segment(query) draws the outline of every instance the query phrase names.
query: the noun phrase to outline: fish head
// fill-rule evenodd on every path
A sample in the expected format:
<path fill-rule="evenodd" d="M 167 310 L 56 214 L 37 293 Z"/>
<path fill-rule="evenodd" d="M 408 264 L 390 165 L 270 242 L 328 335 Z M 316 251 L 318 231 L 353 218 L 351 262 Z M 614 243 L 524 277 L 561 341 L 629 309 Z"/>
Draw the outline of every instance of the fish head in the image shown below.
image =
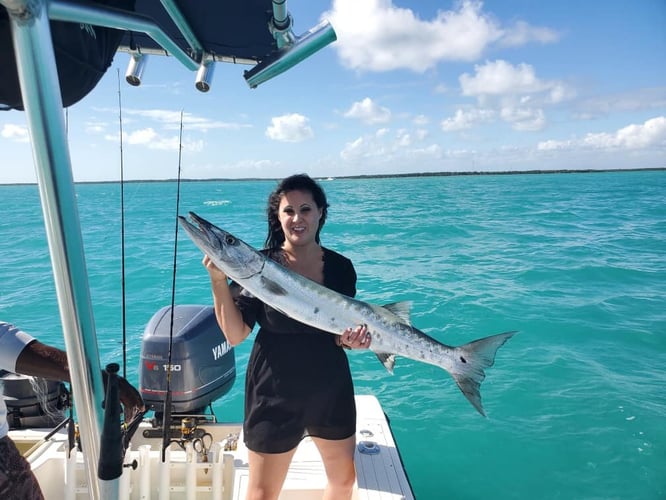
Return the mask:
<path fill-rule="evenodd" d="M 189 216 L 192 222 L 182 216 L 178 216 L 180 224 L 198 248 L 207 255 L 214 262 L 217 267 L 234 280 L 244 279 L 261 272 L 266 258 L 252 247 L 230 233 L 218 227 L 190 211 Z"/>

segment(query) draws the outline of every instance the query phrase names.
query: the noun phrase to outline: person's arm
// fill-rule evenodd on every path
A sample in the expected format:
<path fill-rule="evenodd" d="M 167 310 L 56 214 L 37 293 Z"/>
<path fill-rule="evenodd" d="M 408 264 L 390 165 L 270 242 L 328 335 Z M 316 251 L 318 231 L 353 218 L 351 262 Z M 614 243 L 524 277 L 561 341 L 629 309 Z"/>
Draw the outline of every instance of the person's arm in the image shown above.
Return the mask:
<path fill-rule="evenodd" d="M 17 357 L 15 371 L 20 374 L 55 380 L 71 382 L 66 352 L 42 343 L 37 340 L 32 340 L 21 352 Z M 139 392 L 123 377 L 119 377 L 119 385 L 120 399 L 125 411 L 125 422 L 133 419 L 136 415 L 145 411 L 145 405 Z M 106 382 L 105 372 L 103 371 L 104 382 Z"/>
<path fill-rule="evenodd" d="M 236 305 L 229 286 L 226 274 L 217 267 L 207 255 L 205 255 L 202 262 L 206 268 L 210 276 L 214 310 L 217 321 L 228 342 L 233 346 L 240 344 L 250 334 L 251 329 L 244 321 L 241 313 Z"/>
<path fill-rule="evenodd" d="M 42 343 L 37 340 L 33 340 L 20 353 L 16 361 L 16 372 L 21 374 L 55 380 L 71 382 L 70 377 L 66 353 L 63 351 Z"/>

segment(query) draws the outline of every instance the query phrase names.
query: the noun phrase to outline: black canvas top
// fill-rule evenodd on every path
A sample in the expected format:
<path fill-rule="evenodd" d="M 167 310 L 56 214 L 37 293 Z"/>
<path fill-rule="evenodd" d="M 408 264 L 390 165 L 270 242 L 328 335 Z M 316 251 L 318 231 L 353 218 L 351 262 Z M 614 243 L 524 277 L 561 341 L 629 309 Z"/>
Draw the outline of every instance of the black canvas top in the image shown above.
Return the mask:
<path fill-rule="evenodd" d="M 272 16 L 272 0 L 175 0 L 183 16 L 188 22 L 192 31 L 203 46 L 206 53 L 211 53 L 217 56 L 247 59 L 258 61 L 277 49 L 276 43 L 268 28 L 269 22 Z M 190 47 L 173 22 L 161 3 L 156 0 L 136 0 L 135 11 L 153 19 L 186 53 L 191 53 Z M 143 49 L 160 49 L 161 47 L 147 35 L 142 33 L 134 33 L 124 35 L 120 46 L 125 49 L 132 48 L 132 43 Z"/>
<path fill-rule="evenodd" d="M 273 14 L 272 0 L 173 0 L 207 55 L 214 55 L 217 61 L 249 63 L 258 62 L 277 51 L 277 44 L 268 27 Z M 76 22 L 51 21 L 51 31 L 63 103 L 67 107 L 79 101 L 93 89 L 110 66 L 116 50 L 130 51 L 138 49 L 150 53 L 164 53 L 164 49 L 147 34 L 97 26 L 88 28 Z M 7 11 L 0 5 L 0 110 L 23 108 Z M 200 54 L 193 54 L 188 42 L 172 20 L 169 14 L 158 0 L 96 0 L 89 2 L 72 0 L 72 3 L 95 4 L 107 7 L 136 13 L 154 22 L 186 53 L 199 62 Z"/>

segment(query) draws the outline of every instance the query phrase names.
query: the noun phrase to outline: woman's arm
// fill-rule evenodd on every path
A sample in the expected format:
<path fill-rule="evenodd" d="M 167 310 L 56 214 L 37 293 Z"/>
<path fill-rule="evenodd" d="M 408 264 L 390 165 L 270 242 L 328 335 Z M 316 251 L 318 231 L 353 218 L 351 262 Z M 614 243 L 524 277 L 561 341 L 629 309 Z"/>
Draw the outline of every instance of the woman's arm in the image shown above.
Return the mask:
<path fill-rule="evenodd" d="M 227 277 L 212 261 L 206 254 L 202 262 L 210 276 L 214 309 L 217 321 L 228 342 L 233 346 L 240 344 L 250 334 L 251 328 L 244 321 L 241 313 L 234 300 L 229 286 Z"/>

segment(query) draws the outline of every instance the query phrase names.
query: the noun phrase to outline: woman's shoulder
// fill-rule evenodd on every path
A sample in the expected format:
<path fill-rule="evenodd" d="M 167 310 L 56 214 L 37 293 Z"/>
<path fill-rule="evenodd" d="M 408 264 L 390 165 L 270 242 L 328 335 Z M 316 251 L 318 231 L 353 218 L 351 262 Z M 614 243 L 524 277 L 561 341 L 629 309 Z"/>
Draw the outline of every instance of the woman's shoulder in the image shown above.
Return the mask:
<path fill-rule="evenodd" d="M 324 277 L 326 286 L 338 292 L 351 297 L 354 297 L 356 293 L 356 283 L 357 277 L 355 269 L 351 260 L 338 252 L 322 247 L 324 254 Z"/>
<path fill-rule="evenodd" d="M 350 273 L 355 275 L 355 271 L 353 263 L 349 258 L 333 250 L 323 247 L 323 258 L 325 265 L 325 269 L 330 270 L 337 270 L 344 273 Z"/>
<path fill-rule="evenodd" d="M 335 251 L 325 247 L 321 247 L 324 253 L 324 259 L 330 261 L 344 263 L 348 264 L 352 264 L 352 260 L 345 256 Z"/>

